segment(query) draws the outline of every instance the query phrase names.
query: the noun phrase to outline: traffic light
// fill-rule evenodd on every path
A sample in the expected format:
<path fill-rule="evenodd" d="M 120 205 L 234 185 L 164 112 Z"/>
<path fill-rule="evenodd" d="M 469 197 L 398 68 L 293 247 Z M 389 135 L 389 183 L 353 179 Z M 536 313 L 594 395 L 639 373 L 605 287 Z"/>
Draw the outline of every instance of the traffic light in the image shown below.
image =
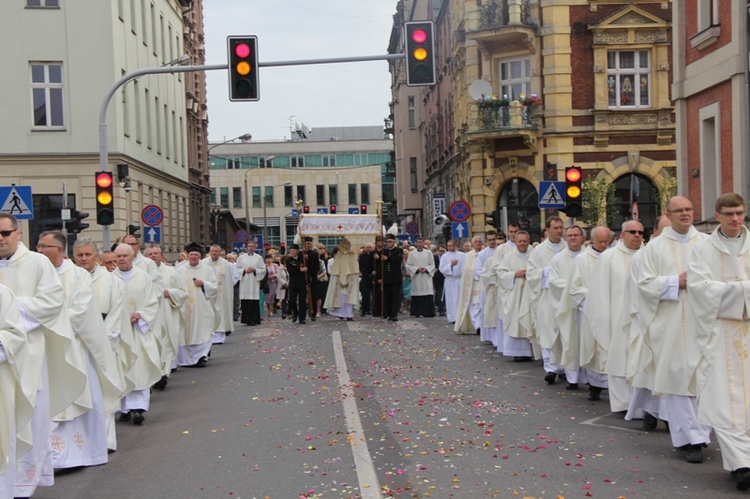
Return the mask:
<path fill-rule="evenodd" d="M 111 172 L 99 172 L 95 174 L 96 194 L 96 207 L 97 223 L 100 225 L 110 225 L 114 224 L 114 207 L 113 203 L 114 197 L 113 191 L 114 185 L 113 180 L 113 176 Z"/>
<path fill-rule="evenodd" d="M 259 101 L 259 88 L 257 42 L 257 36 L 228 36 L 227 41 L 228 49 L 229 95 L 229 101 Z"/>
<path fill-rule="evenodd" d="M 66 226 L 68 233 L 73 234 L 77 234 L 91 226 L 87 223 L 82 223 L 82 220 L 89 217 L 89 213 L 85 212 L 80 212 L 72 208 L 71 213 L 71 217 Z"/>
<path fill-rule="evenodd" d="M 406 38 L 405 48 L 406 64 L 406 77 L 408 86 L 432 85 L 436 84 L 435 66 L 435 56 L 433 32 L 433 23 L 430 21 L 420 21 L 418 22 L 409 22 L 405 23 Z"/>
<path fill-rule="evenodd" d="M 495 211 L 485 214 L 486 220 L 486 225 L 490 225 L 494 228 L 499 229 L 501 226 L 501 220 L 500 213 L 497 209 Z"/>
<path fill-rule="evenodd" d="M 136 238 L 140 238 L 141 236 L 139 232 L 141 227 L 140 226 L 140 225 L 134 223 L 130 223 L 128 226 L 128 234 L 131 235 L 135 236 Z"/>
<path fill-rule="evenodd" d="M 580 167 L 574 166 L 565 168 L 566 196 L 566 205 L 564 211 L 568 217 L 574 218 L 582 216 L 582 172 Z"/>
<path fill-rule="evenodd" d="M 367 214 L 367 205 L 364 204 L 360 206 L 360 214 Z"/>
<path fill-rule="evenodd" d="M 309 214 L 310 212 L 310 207 L 308 205 L 304 205 L 306 206 L 303 206 L 303 214 Z"/>
<path fill-rule="evenodd" d="M 337 206 L 335 205 L 330 205 L 330 214 L 336 214 L 337 212 Z"/>

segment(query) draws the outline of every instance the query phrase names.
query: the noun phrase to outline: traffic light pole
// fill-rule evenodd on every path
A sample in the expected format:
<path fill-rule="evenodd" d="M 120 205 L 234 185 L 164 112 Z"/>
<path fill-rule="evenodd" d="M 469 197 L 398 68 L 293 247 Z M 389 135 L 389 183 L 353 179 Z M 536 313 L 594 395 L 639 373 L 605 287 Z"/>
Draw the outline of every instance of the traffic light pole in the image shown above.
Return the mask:
<path fill-rule="evenodd" d="M 100 171 L 109 173 L 108 156 L 107 123 L 107 112 L 109 104 L 119 88 L 134 79 L 144 75 L 180 73 L 228 69 L 228 64 L 218 64 L 216 65 L 171 66 L 144 68 L 125 74 L 113 84 L 105 95 L 100 106 L 99 119 L 99 153 Z M 374 56 L 365 56 L 319 59 L 261 62 L 257 65 L 260 67 L 273 67 L 358 62 L 363 62 L 383 60 L 396 60 L 405 58 L 405 54 L 390 54 Z M 102 226 L 103 245 L 106 250 L 111 246 L 111 236 L 110 225 Z"/>

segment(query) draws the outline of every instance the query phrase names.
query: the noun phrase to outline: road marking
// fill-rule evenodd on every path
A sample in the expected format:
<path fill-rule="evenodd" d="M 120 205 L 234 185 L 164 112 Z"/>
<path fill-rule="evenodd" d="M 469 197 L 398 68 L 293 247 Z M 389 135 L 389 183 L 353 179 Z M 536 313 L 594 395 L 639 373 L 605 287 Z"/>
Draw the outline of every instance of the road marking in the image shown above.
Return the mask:
<path fill-rule="evenodd" d="M 598 424 L 597 421 L 605 418 L 609 416 L 609 414 L 604 415 L 584 421 L 579 424 L 588 425 L 613 429 L 637 433 L 642 433 L 642 430 L 638 430 L 629 428 L 625 428 L 611 425 L 607 424 Z"/>
<path fill-rule="evenodd" d="M 334 351 L 338 374 L 339 383 L 347 428 L 359 483 L 360 492 L 362 499 L 381 499 L 380 486 L 375 468 L 365 438 L 356 402 L 356 398 L 353 390 L 346 363 L 341 338 L 340 331 L 336 330 L 332 335 Z"/>

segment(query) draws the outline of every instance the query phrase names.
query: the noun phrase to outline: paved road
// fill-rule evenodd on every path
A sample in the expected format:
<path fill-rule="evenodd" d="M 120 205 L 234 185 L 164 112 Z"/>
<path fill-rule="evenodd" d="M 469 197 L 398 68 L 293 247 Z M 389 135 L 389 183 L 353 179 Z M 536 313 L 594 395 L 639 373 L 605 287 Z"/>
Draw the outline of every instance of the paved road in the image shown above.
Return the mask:
<path fill-rule="evenodd" d="M 459 498 L 507 497 L 512 498 L 742 497 L 721 465 L 721 456 L 715 443 L 704 451 L 705 464 L 687 465 L 673 448 L 661 422 L 656 432 L 643 432 L 639 421 L 625 422 L 620 414 L 610 414 L 605 396 L 597 403 L 586 401 L 586 391 L 566 392 L 561 384 L 546 386 L 540 364 L 509 362 L 475 336 L 456 336 L 443 318 L 404 320 L 394 323 L 371 319 L 350 322 L 327 318 L 301 326 L 273 317 L 259 327 L 242 327 L 228 338 L 227 344 L 215 347 L 206 369 L 181 369 L 172 375 L 167 391 L 154 393 L 144 427 L 118 422 L 119 448 L 107 465 L 59 474 L 53 487 L 39 490 L 34 497 L 47 498 L 293 498 L 406 497 Z"/>

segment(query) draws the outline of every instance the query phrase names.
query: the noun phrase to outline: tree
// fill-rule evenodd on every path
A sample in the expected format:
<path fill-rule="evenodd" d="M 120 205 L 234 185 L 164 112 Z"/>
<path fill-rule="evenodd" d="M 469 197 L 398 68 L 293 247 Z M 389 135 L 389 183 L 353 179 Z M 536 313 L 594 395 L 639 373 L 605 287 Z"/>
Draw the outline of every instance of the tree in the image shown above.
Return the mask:
<path fill-rule="evenodd" d="M 583 211 L 582 220 L 584 224 L 591 227 L 595 227 L 601 225 L 611 226 L 614 222 L 617 216 L 617 210 L 615 204 L 615 187 L 614 183 L 608 183 L 604 178 L 596 179 L 587 178 L 582 184 L 582 199 Z"/>

